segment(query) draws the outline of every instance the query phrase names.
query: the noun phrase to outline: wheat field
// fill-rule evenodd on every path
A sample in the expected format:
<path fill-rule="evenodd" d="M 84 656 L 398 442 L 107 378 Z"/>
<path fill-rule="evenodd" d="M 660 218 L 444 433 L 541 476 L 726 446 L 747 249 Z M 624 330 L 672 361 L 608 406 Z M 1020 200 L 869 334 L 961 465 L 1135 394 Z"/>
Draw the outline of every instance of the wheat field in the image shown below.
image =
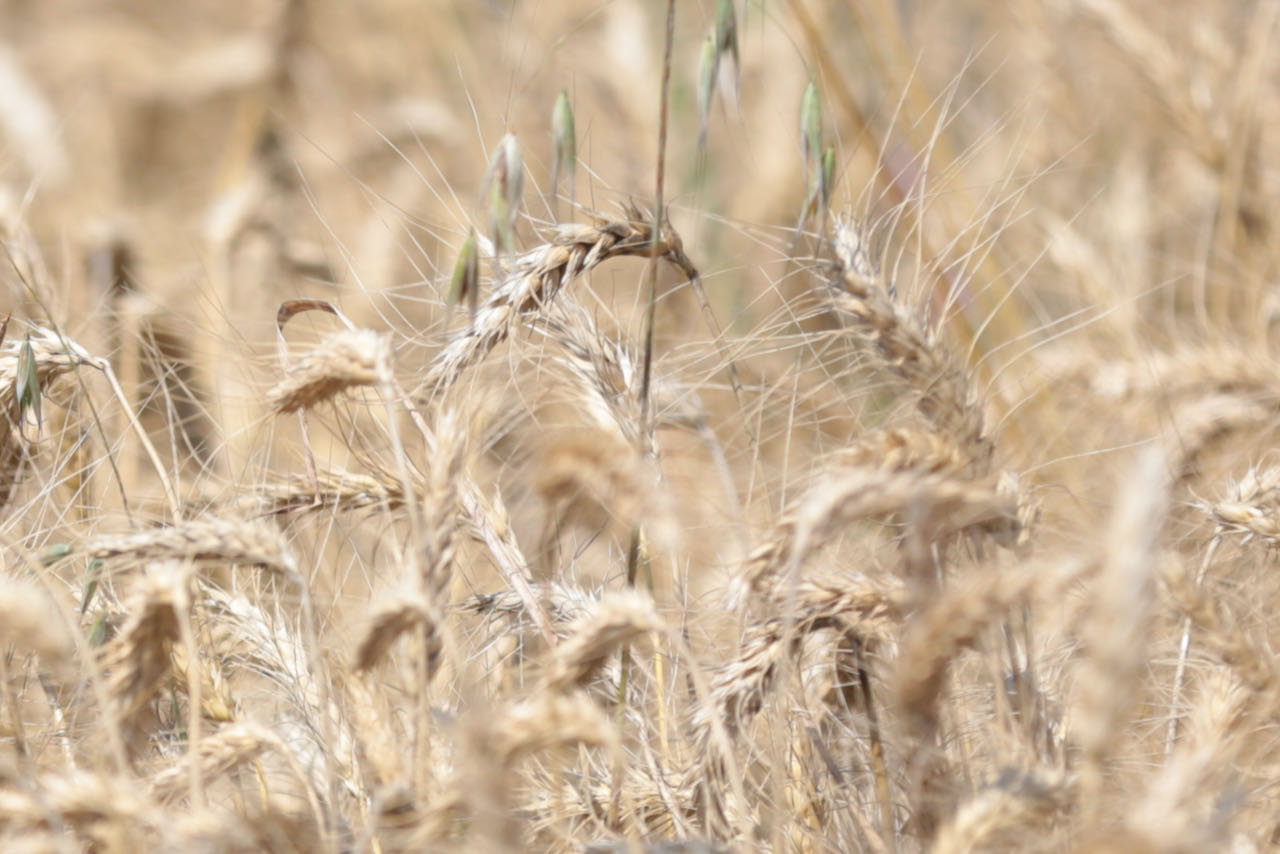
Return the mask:
<path fill-rule="evenodd" d="M 1280 849 L 1280 454 L 1280 171 L 1280 67 L 1276 0 L 958 0 L 943 3 L 818 0 L 0 0 L 0 852 L 42 852 L 594 852 L 1260 852 Z"/>

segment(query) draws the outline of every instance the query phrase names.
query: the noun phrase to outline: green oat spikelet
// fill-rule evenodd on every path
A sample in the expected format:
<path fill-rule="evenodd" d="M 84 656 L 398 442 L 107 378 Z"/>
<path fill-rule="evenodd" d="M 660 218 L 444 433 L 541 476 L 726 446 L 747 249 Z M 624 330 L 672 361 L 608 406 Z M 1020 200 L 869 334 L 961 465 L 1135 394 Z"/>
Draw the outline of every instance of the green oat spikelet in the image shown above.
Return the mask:
<path fill-rule="evenodd" d="M 820 167 L 823 131 L 823 121 L 820 95 L 815 81 L 811 78 L 803 93 L 800 111 L 800 125 L 802 149 L 806 174 L 812 176 Z"/>
<path fill-rule="evenodd" d="M 15 381 L 14 398 L 17 405 L 19 423 L 25 427 L 26 414 L 30 412 L 34 416 L 38 435 L 42 430 L 42 398 L 36 357 L 28 332 L 19 350 Z"/>
<path fill-rule="evenodd" d="M 736 102 L 740 69 L 740 59 L 736 15 L 733 0 L 719 0 L 714 28 L 703 42 L 699 59 L 697 93 L 699 116 L 699 133 L 698 150 L 700 158 L 705 155 L 710 114 L 715 98 L 717 88 L 727 89 L 731 100 Z M 732 71 L 726 72 L 726 62 L 732 63 Z"/>
<path fill-rule="evenodd" d="M 514 131 L 509 130 L 503 137 L 491 158 L 485 184 L 488 195 L 491 230 L 496 253 L 506 253 L 515 252 L 515 226 L 523 191 L 523 163 L 521 149 Z"/>
<path fill-rule="evenodd" d="M 454 309 L 463 299 L 467 303 L 470 321 L 473 326 L 478 312 L 479 298 L 479 257 L 475 229 L 471 227 L 461 248 L 453 270 L 450 287 L 446 301 L 448 317 L 451 317 Z"/>
<path fill-rule="evenodd" d="M 569 196 L 571 204 L 574 197 L 574 184 L 577 160 L 575 119 L 567 90 L 562 89 L 557 98 L 552 113 L 552 133 L 554 148 L 554 155 L 552 165 L 552 194 L 558 208 L 558 192 L 561 177 L 567 176 L 569 184 Z"/>

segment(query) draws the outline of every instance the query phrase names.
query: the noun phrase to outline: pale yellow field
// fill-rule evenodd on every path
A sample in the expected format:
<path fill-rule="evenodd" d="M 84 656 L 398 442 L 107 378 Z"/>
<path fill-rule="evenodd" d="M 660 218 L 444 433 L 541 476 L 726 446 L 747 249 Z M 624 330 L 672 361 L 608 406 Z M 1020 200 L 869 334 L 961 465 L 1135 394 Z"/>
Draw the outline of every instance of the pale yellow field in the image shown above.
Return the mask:
<path fill-rule="evenodd" d="M 1268 851 L 1280 848 L 1280 584 L 1275 547 L 1280 541 L 1280 174 L 1270 153 L 1280 149 L 1279 3 L 1132 0 L 897 2 L 890 0 L 188 0 L 0 0 L 0 493 L 0 852 L 691 852 Z"/>

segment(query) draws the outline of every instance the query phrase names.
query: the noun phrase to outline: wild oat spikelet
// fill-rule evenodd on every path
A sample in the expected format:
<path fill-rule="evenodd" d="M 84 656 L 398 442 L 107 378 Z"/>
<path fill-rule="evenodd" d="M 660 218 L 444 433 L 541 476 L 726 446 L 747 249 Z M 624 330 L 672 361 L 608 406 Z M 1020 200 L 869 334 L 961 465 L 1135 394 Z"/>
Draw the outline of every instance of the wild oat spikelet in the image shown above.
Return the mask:
<path fill-rule="evenodd" d="M 362 329 L 345 329 L 331 335 L 288 370 L 285 377 L 267 393 L 267 400 L 276 413 L 287 413 L 310 408 L 350 388 L 376 385 L 383 379 L 390 352 L 389 342 L 385 335 Z"/>
<path fill-rule="evenodd" d="M 576 133 L 574 114 L 567 90 L 561 89 L 554 105 L 551 124 L 554 150 L 552 165 L 551 191 L 558 204 L 559 194 L 559 186 L 561 178 L 567 176 L 569 185 L 569 200 L 573 202 L 577 161 Z"/>

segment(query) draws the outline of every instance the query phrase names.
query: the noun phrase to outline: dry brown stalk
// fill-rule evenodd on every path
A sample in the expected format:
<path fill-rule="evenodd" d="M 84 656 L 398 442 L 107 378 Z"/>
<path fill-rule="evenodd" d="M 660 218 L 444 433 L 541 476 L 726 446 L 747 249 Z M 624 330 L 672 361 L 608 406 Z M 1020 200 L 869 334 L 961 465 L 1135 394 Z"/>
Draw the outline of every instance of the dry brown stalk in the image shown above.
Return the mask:
<path fill-rule="evenodd" d="M 289 369 L 284 378 L 267 393 L 269 406 L 277 413 L 287 413 L 311 408 L 351 388 L 376 385 L 382 378 L 384 367 L 389 361 L 390 345 L 387 335 L 361 329 L 343 329 L 331 335 Z"/>
<path fill-rule="evenodd" d="M 628 256 L 663 258 L 689 277 L 696 276 L 696 269 L 684 254 L 679 237 L 669 229 L 663 232 L 659 240 L 653 242 L 651 227 L 637 211 L 631 211 L 625 221 L 598 219 L 591 225 L 565 224 L 556 226 L 551 242 L 523 254 L 516 261 L 512 270 L 498 283 L 476 317 L 471 330 L 459 333 L 434 360 L 420 387 L 422 396 L 432 400 L 447 390 L 465 370 L 478 362 L 506 338 L 517 321 L 538 315 L 570 281 L 613 257 Z"/>

